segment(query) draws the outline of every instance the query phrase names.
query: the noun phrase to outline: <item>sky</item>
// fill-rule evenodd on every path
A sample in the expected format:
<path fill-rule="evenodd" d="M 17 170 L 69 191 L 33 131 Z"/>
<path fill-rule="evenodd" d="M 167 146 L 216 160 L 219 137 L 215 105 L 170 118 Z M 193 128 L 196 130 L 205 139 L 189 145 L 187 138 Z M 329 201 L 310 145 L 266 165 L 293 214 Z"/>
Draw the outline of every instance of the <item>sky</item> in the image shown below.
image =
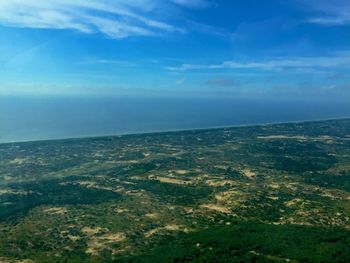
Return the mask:
<path fill-rule="evenodd" d="M 0 0 L 0 96 L 18 95 L 25 96 L 106 96 L 129 95 L 142 96 L 211 97 L 286 98 L 336 100 L 350 100 L 350 0 L 148 0 Z"/>

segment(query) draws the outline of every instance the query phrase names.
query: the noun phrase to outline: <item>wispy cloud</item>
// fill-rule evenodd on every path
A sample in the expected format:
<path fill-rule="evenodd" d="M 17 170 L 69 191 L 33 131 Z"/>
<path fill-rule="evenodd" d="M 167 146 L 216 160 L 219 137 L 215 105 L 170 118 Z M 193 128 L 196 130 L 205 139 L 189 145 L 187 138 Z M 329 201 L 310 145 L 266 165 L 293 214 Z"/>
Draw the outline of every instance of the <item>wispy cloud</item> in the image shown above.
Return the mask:
<path fill-rule="evenodd" d="M 315 17 L 308 19 L 308 21 L 307 22 L 315 24 L 325 25 L 328 26 L 345 25 L 350 24 L 350 15 L 349 13 L 349 17 Z"/>
<path fill-rule="evenodd" d="M 182 5 L 187 7 L 198 8 L 205 8 L 210 6 L 214 4 L 213 3 L 209 1 L 205 0 L 170 0 L 173 2 L 177 4 Z"/>
<path fill-rule="evenodd" d="M 203 70 L 209 70 L 232 69 L 246 69 L 269 70 L 278 70 L 290 68 L 293 69 L 299 69 L 322 68 L 350 68 L 350 56 L 349 52 L 342 52 L 335 56 L 323 57 L 306 57 L 284 58 L 278 58 L 269 60 L 261 61 L 235 62 L 237 61 L 225 61 L 221 63 L 215 64 L 184 64 L 177 66 L 171 66 L 164 68 L 170 71 L 180 71 Z"/>
<path fill-rule="evenodd" d="M 12 0 L 10 1 L 0 1 L 0 24 L 7 26 L 30 28 L 61 29 L 75 30 L 84 33 L 101 33 L 109 37 L 118 39 L 133 36 L 149 36 L 172 32 L 182 33 L 186 31 L 168 21 L 164 21 L 164 15 L 162 15 L 162 19 L 158 19 L 157 10 L 167 8 L 179 8 L 183 7 L 194 8 L 201 8 L 208 7 L 210 3 L 204 0 L 119 0 L 112 1 L 104 0 L 28 0 Z"/>
<path fill-rule="evenodd" d="M 104 59 L 103 59 L 87 59 L 80 62 L 79 63 L 79 64 L 92 65 L 112 65 L 120 67 L 134 67 L 138 64 L 137 63 L 129 61 L 123 60 Z"/>
<path fill-rule="evenodd" d="M 219 27 L 201 23 L 196 22 L 194 21 L 188 20 L 186 21 L 188 28 L 191 28 L 191 30 L 209 35 L 217 36 L 222 37 L 229 39 L 236 39 L 240 37 L 241 36 L 225 28 L 221 28 Z"/>
<path fill-rule="evenodd" d="M 324 25 L 328 26 L 345 25 L 350 25 L 350 1 L 346 0 L 335 0 L 331 1 L 325 0 L 312 0 L 308 1 L 303 1 L 302 4 L 307 6 L 310 9 L 319 14 L 310 17 L 307 21 L 309 23 Z"/>

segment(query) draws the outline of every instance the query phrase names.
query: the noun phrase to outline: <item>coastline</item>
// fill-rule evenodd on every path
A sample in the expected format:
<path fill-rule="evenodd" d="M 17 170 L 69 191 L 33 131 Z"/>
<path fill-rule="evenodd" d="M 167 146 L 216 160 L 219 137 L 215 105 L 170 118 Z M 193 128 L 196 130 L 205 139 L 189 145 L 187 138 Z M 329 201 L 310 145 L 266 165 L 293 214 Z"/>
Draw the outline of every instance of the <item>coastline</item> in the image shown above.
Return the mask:
<path fill-rule="evenodd" d="M 0 145 L 17 144 L 31 143 L 42 142 L 61 141 L 82 140 L 95 139 L 116 137 L 137 136 L 157 134 L 176 133 L 194 131 L 216 130 L 221 129 L 230 129 L 246 127 L 254 127 L 270 125 L 296 124 L 303 123 L 315 123 L 322 122 L 337 121 L 346 120 L 350 119 L 350 116 L 346 117 L 333 118 L 317 119 L 309 119 L 290 121 L 282 121 L 258 123 L 244 124 L 231 125 L 215 126 L 199 128 L 178 129 L 164 130 L 145 131 L 135 132 L 127 132 L 111 134 L 100 135 L 82 136 L 71 137 L 57 138 L 25 140 L 12 141 L 4 142 L 0 142 Z"/>

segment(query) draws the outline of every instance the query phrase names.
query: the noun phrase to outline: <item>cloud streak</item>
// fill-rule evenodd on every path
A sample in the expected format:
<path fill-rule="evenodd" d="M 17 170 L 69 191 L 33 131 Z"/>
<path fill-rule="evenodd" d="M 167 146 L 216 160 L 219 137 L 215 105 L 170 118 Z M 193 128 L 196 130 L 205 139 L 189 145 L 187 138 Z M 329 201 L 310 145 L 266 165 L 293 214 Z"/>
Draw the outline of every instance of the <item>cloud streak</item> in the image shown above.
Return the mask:
<path fill-rule="evenodd" d="M 239 62 L 233 61 L 225 61 L 221 63 L 215 64 L 184 64 L 177 66 L 170 66 L 165 68 L 166 70 L 173 71 L 183 71 L 206 70 L 214 70 L 233 69 L 272 70 L 295 69 L 332 68 L 330 69 L 339 68 L 345 68 L 345 69 L 350 67 L 350 52 L 343 52 L 336 56 L 322 57 L 308 57 L 284 58 L 280 58 L 262 61 Z"/>
<path fill-rule="evenodd" d="M 309 23 L 322 25 L 329 26 L 333 26 L 350 25 L 350 2 L 347 0 L 335 0 L 331 1 L 325 0 L 312 0 L 310 1 L 303 1 L 302 4 L 307 5 L 309 9 L 315 11 L 320 14 L 311 17 L 306 21 Z"/>
<path fill-rule="evenodd" d="M 205 0 L 171 0 L 171 2 L 188 7 L 195 8 L 206 8 L 214 4 L 210 2 Z"/>
<path fill-rule="evenodd" d="M 102 0 L 29 0 L 24 1 L 20 0 L 0 1 L 0 25 L 27 28 L 56 29 L 64 29 L 73 30 L 88 34 L 96 33 L 100 33 L 111 38 L 118 39 L 134 36 L 152 36 L 167 33 L 184 33 L 185 30 L 166 21 L 157 18 L 157 11 L 161 9 L 166 10 L 173 8 L 204 8 L 209 6 L 209 2 L 202 0 L 119 0 L 112 1 Z"/>

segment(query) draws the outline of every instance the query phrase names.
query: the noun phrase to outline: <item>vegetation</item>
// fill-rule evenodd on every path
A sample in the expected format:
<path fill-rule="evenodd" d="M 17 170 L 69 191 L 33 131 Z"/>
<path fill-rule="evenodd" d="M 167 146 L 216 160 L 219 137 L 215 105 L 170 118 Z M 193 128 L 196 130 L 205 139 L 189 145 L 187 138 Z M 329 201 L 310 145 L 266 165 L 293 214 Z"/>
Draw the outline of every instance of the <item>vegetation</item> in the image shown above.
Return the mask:
<path fill-rule="evenodd" d="M 0 144 L 0 262 L 350 262 L 350 120 L 270 125 L 96 138 L 4 144 Z"/>

